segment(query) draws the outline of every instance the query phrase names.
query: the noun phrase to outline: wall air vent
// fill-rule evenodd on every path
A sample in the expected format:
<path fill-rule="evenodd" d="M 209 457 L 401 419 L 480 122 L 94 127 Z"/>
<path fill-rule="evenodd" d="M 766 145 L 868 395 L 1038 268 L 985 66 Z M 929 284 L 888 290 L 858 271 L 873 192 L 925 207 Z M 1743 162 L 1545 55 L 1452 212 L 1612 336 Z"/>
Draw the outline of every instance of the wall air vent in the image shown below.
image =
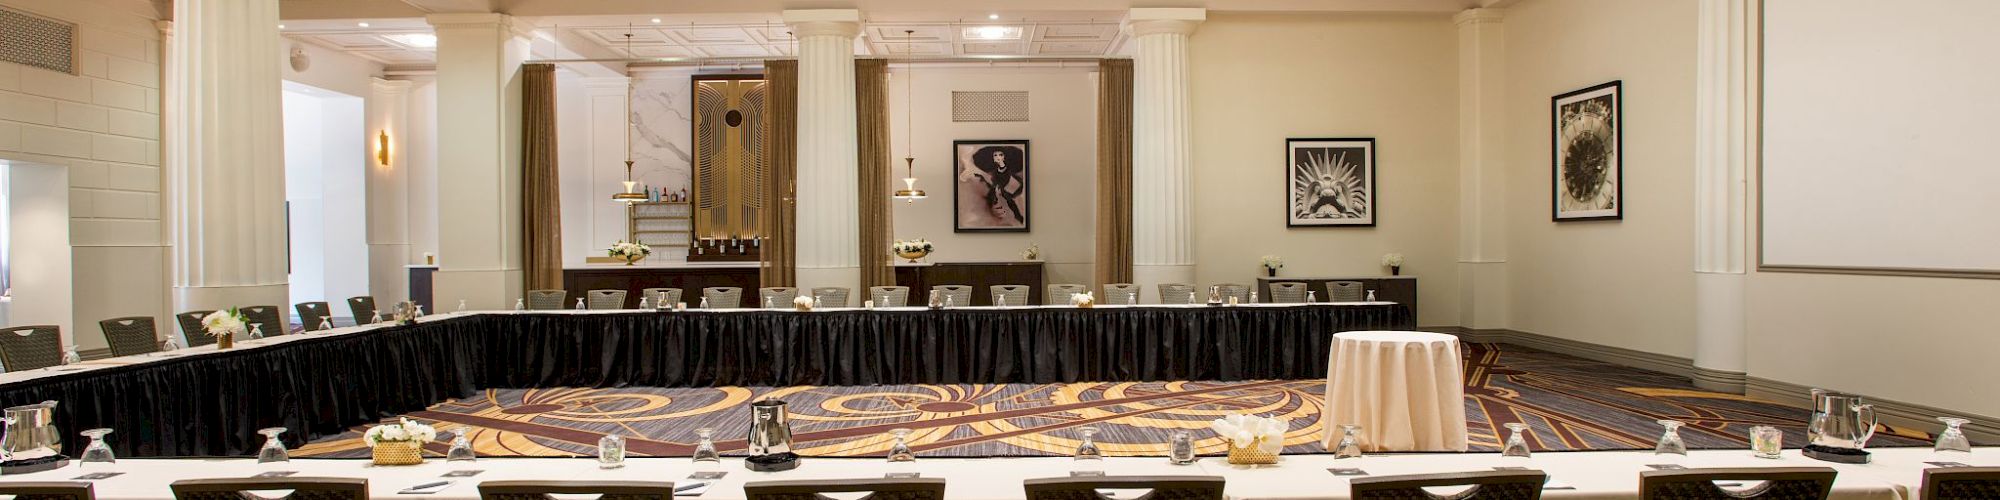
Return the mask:
<path fill-rule="evenodd" d="M 0 7 L 0 61 L 9 62 L 71 74 L 77 74 L 77 28 L 75 24 L 55 20 L 10 8 Z"/>
<path fill-rule="evenodd" d="M 1029 122 L 1029 94 L 1025 91 L 954 91 L 952 94 L 953 122 Z"/>

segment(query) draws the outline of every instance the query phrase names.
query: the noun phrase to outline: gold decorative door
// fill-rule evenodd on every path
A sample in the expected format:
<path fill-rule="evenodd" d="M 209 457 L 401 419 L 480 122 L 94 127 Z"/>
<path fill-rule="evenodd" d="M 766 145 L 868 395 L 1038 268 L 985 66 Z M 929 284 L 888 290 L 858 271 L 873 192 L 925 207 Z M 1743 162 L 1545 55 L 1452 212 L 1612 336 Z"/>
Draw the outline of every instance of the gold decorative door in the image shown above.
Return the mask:
<path fill-rule="evenodd" d="M 766 146 L 765 109 L 769 84 L 759 76 L 697 76 L 694 82 L 693 122 L 694 150 L 693 200 L 695 204 L 695 237 L 700 238 L 755 238 L 761 236 L 761 212 L 772 202 L 765 197 L 766 162 L 763 151 Z"/>

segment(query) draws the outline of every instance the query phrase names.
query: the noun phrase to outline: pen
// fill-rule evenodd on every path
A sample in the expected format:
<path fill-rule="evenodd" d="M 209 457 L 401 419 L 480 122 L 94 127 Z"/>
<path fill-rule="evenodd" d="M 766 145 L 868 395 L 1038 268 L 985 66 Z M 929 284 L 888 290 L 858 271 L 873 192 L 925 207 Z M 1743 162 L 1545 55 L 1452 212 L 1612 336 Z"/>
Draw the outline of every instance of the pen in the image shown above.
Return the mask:
<path fill-rule="evenodd" d="M 679 493 L 707 486 L 707 482 L 697 482 L 676 487 L 673 492 Z"/>
<path fill-rule="evenodd" d="M 439 481 L 435 482 L 422 484 L 408 488 L 406 491 L 422 490 L 442 486 L 449 485 L 450 481 Z"/>

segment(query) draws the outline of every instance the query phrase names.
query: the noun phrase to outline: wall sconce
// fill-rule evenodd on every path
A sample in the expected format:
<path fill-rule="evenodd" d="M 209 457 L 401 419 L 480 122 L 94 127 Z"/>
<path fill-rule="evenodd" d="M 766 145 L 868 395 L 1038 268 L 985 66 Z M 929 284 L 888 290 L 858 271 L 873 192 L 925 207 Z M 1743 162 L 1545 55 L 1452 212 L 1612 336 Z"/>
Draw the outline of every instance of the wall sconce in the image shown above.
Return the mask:
<path fill-rule="evenodd" d="M 376 158 L 381 166 L 390 166 L 390 154 L 389 150 L 390 144 L 390 139 L 385 130 L 381 130 L 378 136 L 378 150 L 376 154 Z"/>

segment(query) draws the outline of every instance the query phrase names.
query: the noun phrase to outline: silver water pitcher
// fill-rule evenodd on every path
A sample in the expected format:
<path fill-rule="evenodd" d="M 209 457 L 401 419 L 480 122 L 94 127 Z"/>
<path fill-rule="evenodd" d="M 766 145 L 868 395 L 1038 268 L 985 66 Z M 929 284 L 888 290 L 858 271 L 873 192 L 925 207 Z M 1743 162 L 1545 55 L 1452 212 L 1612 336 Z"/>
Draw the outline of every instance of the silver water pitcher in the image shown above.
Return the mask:
<path fill-rule="evenodd" d="M 61 436 L 53 421 L 56 401 L 51 400 L 39 403 L 6 408 L 0 420 L 4 422 L 4 436 L 0 436 L 0 450 L 5 450 L 8 462 L 16 462 L 60 455 Z"/>
<path fill-rule="evenodd" d="M 783 400 L 765 399 L 751 403 L 752 421 L 747 438 L 748 452 L 751 456 L 745 460 L 746 467 L 759 472 L 771 472 L 794 469 L 798 466 L 799 456 L 791 450 L 793 437 L 789 426 L 787 405 Z"/>
<path fill-rule="evenodd" d="M 1864 403 L 1862 396 L 1815 389 L 1812 391 L 1813 405 L 1811 419 L 1808 426 L 1808 440 L 1810 444 L 1828 448 L 1856 450 L 1861 450 L 1872 437 L 1876 429 L 1877 417 L 1872 405 Z"/>

